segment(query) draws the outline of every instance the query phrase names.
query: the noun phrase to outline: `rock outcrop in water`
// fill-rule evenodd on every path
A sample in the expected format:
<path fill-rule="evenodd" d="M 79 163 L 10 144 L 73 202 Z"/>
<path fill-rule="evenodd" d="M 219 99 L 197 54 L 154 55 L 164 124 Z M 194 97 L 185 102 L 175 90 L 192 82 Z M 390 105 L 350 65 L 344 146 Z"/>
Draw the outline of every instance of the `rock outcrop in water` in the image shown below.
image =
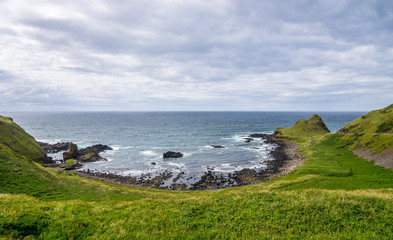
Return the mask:
<path fill-rule="evenodd" d="M 218 145 L 210 145 L 210 147 L 219 149 L 226 148 L 224 146 Z"/>
<path fill-rule="evenodd" d="M 56 153 L 64 150 L 63 155 L 63 164 L 53 164 L 49 166 L 54 167 L 58 167 L 63 168 L 66 170 L 71 170 L 83 167 L 80 163 L 92 162 L 101 161 L 107 161 L 107 159 L 100 156 L 99 153 L 108 150 L 112 150 L 112 148 L 106 145 L 99 144 L 80 149 L 79 150 L 77 145 L 71 142 L 63 142 L 52 144 L 45 143 L 39 142 L 40 146 L 44 149 L 47 154 Z M 68 164 L 70 165 L 65 164 L 68 159 L 74 159 L 77 161 L 73 164 Z"/>
<path fill-rule="evenodd" d="M 77 158 L 79 154 L 78 150 L 78 146 L 75 144 L 71 142 L 70 142 L 68 147 L 68 151 L 64 152 L 63 153 L 63 160 L 65 161 L 69 159 L 75 159 Z"/>
<path fill-rule="evenodd" d="M 183 154 L 181 152 L 177 152 L 169 151 L 163 154 L 163 158 L 179 158 L 183 157 Z"/>
<path fill-rule="evenodd" d="M 42 142 L 38 142 L 41 147 L 43 148 L 46 153 L 56 153 L 61 151 L 65 151 L 69 149 L 69 142 L 60 142 L 55 144 L 51 144 Z"/>

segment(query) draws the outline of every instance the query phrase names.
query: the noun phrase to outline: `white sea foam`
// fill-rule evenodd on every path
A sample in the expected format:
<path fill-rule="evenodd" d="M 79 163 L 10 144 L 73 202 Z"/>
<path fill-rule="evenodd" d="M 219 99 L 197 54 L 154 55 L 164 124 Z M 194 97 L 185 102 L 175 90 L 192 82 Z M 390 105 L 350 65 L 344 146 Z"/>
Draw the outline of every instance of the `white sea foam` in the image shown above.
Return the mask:
<path fill-rule="evenodd" d="M 50 153 L 46 154 L 49 156 L 47 157 L 50 157 L 54 160 L 56 161 L 61 160 L 63 160 L 63 152 L 66 152 L 64 151 L 59 151 L 61 152 L 54 153 Z"/>
<path fill-rule="evenodd" d="M 145 150 L 147 151 L 139 151 L 139 154 L 145 156 L 151 157 L 155 157 L 159 156 L 159 154 L 153 151 Z"/>
<path fill-rule="evenodd" d="M 172 162 L 168 162 L 165 164 L 172 166 L 174 166 L 180 168 L 184 167 L 186 165 L 183 163 L 178 163 Z"/>
<path fill-rule="evenodd" d="M 185 152 L 187 153 L 183 153 L 183 157 L 186 158 L 187 158 L 193 155 L 193 153 L 191 152 Z"/>
<path fill-rule="evenodd" d="M 138 176 L 139 175 L 145 174 L 149 172 L 150 171 L 145 169 L 143 170 L 138 170 L 134 169 L 136 170 L 130 170 L 124 171 L 123 170 L 122 175 Z"/>
<path fill-rule="evenodd" d="M 55 144 L 63 141 L 60 139 L 38 139 L 35 141 L 40 142 L 51 144 Z"/>

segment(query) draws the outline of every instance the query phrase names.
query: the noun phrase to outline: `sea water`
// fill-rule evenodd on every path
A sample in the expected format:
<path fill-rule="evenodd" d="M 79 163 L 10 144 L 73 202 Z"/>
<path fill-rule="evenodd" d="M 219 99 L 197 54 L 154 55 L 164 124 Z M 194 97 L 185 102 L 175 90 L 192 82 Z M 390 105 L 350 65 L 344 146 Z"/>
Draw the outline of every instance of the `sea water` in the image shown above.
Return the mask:
<path fill-rule="evenodd" d="M 109 160 L 104 162 L 85 163 L 83 170 L 107 172 L 123 175 L 136 176 L 148 173 L 155 174 L 168 170 L 175 174 L 183 171 L 185 180 L 189 176 L 194 176 L 194 182 L 205 172 L 211 170 L 216 172 L 229 173 L 246 168 L 261 169 L 265 167 L 264 161 L 272 160 L 269 152 L 276 146 L 266 143 L 259 138 L 249 143 L 245 142 L 245 137 L 254 133 L 273 133 L 277 127 L 288 127 L 294 124 L 298 119 L 310 117 L 313 113 L 309 112 L 28 112 L 20 113 L 4 113 L 12 118 L 38 141 L 50 143 L 65 142 L 72 141 L 81 148 L 96 144 L 106 144 L 114 149 L 100 154 Z M 316 112 L 321 116 L 331 132 L 335 132 L 344 125 L 363 115 L 365 112 Z M 171 159 L 163 159 L 163 153 L 169 151 L 174 151 L 184 153 L 183 158 Z M 213 148 L 209 145 L 220 145 L 226 148 Z M 61 158 L 62 154 L 52 155 L 54 159 Z"/>

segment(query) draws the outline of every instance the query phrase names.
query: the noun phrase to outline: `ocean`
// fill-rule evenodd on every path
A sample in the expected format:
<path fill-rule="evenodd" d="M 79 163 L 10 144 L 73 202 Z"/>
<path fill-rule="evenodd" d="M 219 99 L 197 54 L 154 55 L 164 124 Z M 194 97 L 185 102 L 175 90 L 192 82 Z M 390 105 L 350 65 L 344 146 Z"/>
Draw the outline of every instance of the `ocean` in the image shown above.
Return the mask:
<path fill-rule="evenodd" d="M 268 144 L 259 139 L 246 143 L 244 137 L 254 133 L 273 133 L 277 127 L 289 127 L 302 118 L 308 118 L 315 112 L 22 112 L 16 113 L 2 113 L 10 117 L 38 141 L 52 143 L 70 141 L 76 143 L 81 148 L 96 144 L 103 144 L 108 145 L 114 149 L 100 154 L 109 161 L 101 162 L 85 163 L 83 170 L 106 172 L 127 176 L 136 176 L 147 173 L 158 174 L 167 170 L 175 173 L 183 173 L 183 180 L 188 184 L 197 181 L 200 176 L 208 170 L 220 173 L 230 173 L 244 168 L 257 169 L 264 169 L 264 160 L 272 160 L 269 151 L 274 148 L 274 144 Z M 364 112 L 316 112 L 321 116 L 331 132 L 335 132 L 344 125 L 366 113 Z M 177 151 L 184 154 L 183 158 L 171 159 L 163 159 L 162 154 L 168 151 Z M 55 159 L 59 159 L 63 155 L 59 153 L 51 156 Z M 226 148 L 213 148 L 209 145 L 220 145 Z"/>

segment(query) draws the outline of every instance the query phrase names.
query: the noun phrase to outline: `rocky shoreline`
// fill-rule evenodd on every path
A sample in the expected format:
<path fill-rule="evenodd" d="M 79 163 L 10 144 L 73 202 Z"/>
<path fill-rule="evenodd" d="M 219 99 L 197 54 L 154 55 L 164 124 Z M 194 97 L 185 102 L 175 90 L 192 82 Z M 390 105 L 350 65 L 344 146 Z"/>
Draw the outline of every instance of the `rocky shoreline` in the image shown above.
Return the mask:
<path fill-rule="evenodd" d="M 157 175 L 153 175 L 149 173 L 143 174 L 139 176 L 124 176 L 113 173 L 86 170 L 80 171 L 74 171 L 74 173 L 81 177 L 107 182 L 114 184 L 135 187 L 174 190 L 211 190 L 253 184 L 265 180 L 269 180 L 275 177 L 285 175 L 295 168 L 303 163 L 304 159 L 301 154 L 298 153 L 298 149 L 296 145 L 292 143 L 284 141 L 278 138 L 273 134 L 252 134 L 246 140 L 257 138 L 263 139 L 265 142 L 277 145 L 270 153 L 274 160 L 263 161 L 267 167 L 263 169 L 252 169 L 246 168 L 227 174 L 217 172 L 212 169 L 207 171 L 201 176 L 199 180 L 192 184 L 188 184 L 181 180 L 185 172 L 175 173 L 167 170 Z"/>
<path fill-rule="evenodd" d="M 99 153 L 109 150 L 112 150 L 112 148 L 106 145 L 99 144 L 80 149 L 79 150 L 77 145 L 71 142 L 61 142 L 54 144 L 39 142 L 38 143 L 44 150 L 46 154 L 50 154 L 62 152 L 63 159 L 59 161 L 62 163 L 57 163 L 50 157 L 46 156 L 47 160 L 44 166 L 58 169 L 73 170 L 78 169 L 83 167 L 83 163 L 90 162 L 103 161 L 107 161 L 107 159 L 100 156 Z"/>

